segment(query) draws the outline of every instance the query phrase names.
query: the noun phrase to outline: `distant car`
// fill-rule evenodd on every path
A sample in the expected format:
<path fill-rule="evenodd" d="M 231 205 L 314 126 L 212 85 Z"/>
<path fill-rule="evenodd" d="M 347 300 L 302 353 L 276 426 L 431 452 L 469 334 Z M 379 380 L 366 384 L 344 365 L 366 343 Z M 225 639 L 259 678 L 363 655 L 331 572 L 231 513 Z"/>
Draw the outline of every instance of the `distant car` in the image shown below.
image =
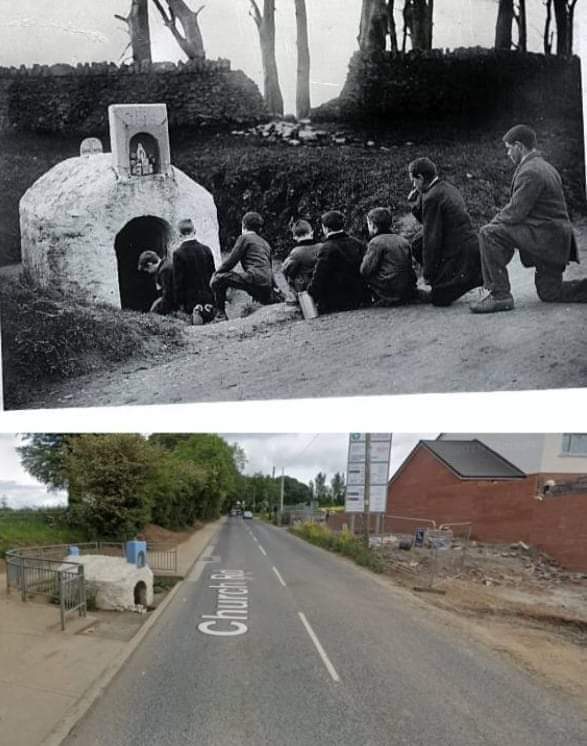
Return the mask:
<path fill-rule="evenodd" d="M 243 519 L 253 519 L 253 514 L 251 511 L 247 510 L 244 510 L 242 514 Z"/>
<path fill-rule="evenodd" d="M 230 511 L 230 515 L 233 516 L 237 516 L 238 512 L 234 509 Z"/>

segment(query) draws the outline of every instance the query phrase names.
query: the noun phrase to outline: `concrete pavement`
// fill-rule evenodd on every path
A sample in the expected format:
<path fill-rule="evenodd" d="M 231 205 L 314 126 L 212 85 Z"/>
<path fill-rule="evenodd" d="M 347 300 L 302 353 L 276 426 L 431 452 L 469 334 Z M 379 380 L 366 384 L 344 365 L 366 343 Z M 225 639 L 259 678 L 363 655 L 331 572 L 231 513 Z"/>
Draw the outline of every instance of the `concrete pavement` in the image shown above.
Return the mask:
<path fill-rule="evenodd" d="M 86 618 L 70 615 L 64 633 L 60 628 L 58 607 L 32 601 L 22 602 L 18 593 L 6 594 L 6 576 L 0 574 L 0 746 L 56 746 L 106 687 L 152 626 L 181 585 L 176 585 L 159 606 L 148 618 L 131 640 L 125 641 L 87 634 L 89 628 L 96 624 L 97 618 L 89 613 Z M 185 576 L 226 519 L 222 519 L 199 530 L 178 547 L 178 574 Z"/>

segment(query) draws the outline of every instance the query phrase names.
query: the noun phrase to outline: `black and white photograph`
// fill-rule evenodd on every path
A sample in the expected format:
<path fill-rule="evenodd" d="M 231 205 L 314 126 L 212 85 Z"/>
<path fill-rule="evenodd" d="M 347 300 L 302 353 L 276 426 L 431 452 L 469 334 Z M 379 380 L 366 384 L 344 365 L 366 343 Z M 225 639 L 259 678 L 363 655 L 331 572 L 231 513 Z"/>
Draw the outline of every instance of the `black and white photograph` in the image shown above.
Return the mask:
<path fill-rule="evenodd" d="M 186 746 L 379 746 L 445 744 L 453 746 L 582 746 L 587 740 L 587 433 L 522 433 L 60 433 L 0 434 L 0 743 L 4 746 Z"/>
<path fill-rule="evenodd" d="M 1 144 L 0 279 L 4 407 L 15 410 L 412 394 L 576 389 L 586 385 L 585 323 L 587 234 L 580 50 L 582 2 L 575 0 L 347 0 L 343 7 L 328 0 L 211 0 L 201 5 L 192 0 L 2 1 L 0 20 L 0 138 Z"/>

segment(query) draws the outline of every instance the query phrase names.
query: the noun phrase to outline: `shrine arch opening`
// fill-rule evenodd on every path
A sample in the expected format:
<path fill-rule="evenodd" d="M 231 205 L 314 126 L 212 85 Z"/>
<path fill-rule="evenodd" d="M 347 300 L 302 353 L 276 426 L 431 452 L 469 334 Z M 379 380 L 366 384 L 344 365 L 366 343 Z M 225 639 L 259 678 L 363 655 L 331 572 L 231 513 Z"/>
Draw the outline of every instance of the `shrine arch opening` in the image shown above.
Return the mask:
<path fill-rule="evenodd" d="M 142 216 L 130 220 L 117 235 L 115 241 L 115 251 L 117 259 L 119 288 L 122 309 L 147 312 L 158 295 L 154 276 L 138 271 L 138 260 L 141 253 L 146 250 L 152 250 L 162 257 L 166 256 L 171 234 L 171 226 L 164 220 L 154 216 Z"/>

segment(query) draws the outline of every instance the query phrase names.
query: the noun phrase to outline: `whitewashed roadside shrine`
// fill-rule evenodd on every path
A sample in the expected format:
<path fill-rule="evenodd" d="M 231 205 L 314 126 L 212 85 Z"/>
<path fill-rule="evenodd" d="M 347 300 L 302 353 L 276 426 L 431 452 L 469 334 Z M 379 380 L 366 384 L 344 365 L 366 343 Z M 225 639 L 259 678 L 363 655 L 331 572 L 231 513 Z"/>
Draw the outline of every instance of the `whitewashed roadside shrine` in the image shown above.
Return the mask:
<path fill-rule="evenodd" d="M 217 265 L 220 260 L 217 213 L 212 195 L 171 163 L 166 104 L 133 104 L 109 106 L 109 122 L 112 153 L 103 153 L 98 138 L 88 138 L 82 142 L 79 157 L 70 158 L 54 166 L 30 187 L 20 201 L 20 222 L 23 265 L 39 284 L 67 291 L 80 289 L 95 301 L 135 310 L 147 311 L 156 294 L 153 278 L 137 270 L 138 257 L 142 251 L 152 249 L 162 256 L 169 254 L 177 247 L 177 222 L 190 217 L 195 225 L 197 238 L 212 249 Z"/>

